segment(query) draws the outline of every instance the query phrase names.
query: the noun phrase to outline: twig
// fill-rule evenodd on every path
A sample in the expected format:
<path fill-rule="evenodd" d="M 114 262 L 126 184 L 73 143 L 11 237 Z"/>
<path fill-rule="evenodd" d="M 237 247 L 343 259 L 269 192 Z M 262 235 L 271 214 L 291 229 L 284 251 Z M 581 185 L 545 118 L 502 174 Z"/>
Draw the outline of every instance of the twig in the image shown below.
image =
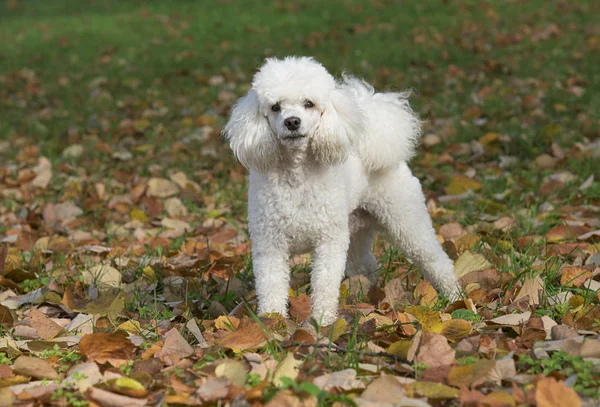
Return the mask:
<path fill-rule="evenodd" d="M 286 345 L 280 345 L 282 349 L 292 348 L 295 347 L 300 347 L 304 348 L 309 347 L 322 348 L 326 348 L 333 351 L 337 353 L 347 353 L 352 351 L 334 344 L 328 344 L 306 343 L 291 343 Z M 412 362 L 402 357 L 388 353 L 384 352 L 361 352 L 361 356 L 379 357 L 389 359 L 400 363 L 404 363 L 410 365 L 414 364 Z"/>

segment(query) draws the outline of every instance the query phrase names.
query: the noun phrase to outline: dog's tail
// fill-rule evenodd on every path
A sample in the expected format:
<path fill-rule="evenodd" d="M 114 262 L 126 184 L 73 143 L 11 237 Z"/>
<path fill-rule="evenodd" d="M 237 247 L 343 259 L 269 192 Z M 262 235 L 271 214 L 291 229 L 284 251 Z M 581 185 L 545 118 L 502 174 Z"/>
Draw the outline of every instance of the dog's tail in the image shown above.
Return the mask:
<path fill-rule="evenodd" d="M 407 98 L 411 92 L 392 93 L 394 92 L 377 93 L 371 85 L 360 79 L 345 75 L 339 85 L 342 88 L 349 90 L 355 97 L 360 107 L 364 109 L 366 122 L 364 136 L 356 147 L 356 151 L 367 171 L 372 172 L 396 167 L 400 162 L 406 162 L 414 156 L 421 133 L 421 123 L 410 107 Z"/>

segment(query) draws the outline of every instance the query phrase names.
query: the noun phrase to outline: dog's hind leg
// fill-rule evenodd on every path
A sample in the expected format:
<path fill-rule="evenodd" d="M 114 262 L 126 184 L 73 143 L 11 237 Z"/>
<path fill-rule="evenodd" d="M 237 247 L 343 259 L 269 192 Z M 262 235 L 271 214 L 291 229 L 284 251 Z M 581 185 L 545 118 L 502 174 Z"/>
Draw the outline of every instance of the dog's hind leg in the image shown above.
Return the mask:
<path fill-rule="evenodd" d="M 365 211 L 360 209 L 353 212 L 350 216 L 350 231 L 351 235 L 345 269 L 345 274 L 349 277 L 361 274 L 367 278 L 372 286 L 376 284 L 378 276 L 378 266 L 377 261 L 372 251 L 372 249 L 377 229 L 377 223 L 375 219 Z"/>
<path fill-rule="evenodd" d="M 406 164 L 402 163 L 397 169 L 382 174 L 374 175 L 371 181 L 371 190 L 366 200 L 365 208 L 379 221 L 394 243 L 412 262 L 421 267 L 424 276 L 437 290 L 453 300 L 457 299 L 460 295 L 459 286 L 454 273 L 453 261 L 446 254 L 437 238 L 429 215 L 426 206 L 424 197 L 419 180 L 414 177 Z"/>

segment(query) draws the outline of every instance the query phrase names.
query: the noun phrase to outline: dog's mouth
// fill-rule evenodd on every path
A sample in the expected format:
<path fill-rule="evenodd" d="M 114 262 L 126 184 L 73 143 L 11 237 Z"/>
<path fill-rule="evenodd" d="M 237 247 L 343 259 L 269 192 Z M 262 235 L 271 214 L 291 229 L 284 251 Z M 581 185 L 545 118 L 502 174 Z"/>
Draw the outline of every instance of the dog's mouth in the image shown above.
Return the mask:
<path fill-rule="evenodd" d="M 295 140 L 302 139 L 306 137 L 306 134 L 292 133 L 294 134 L 284 135 L 282 138 L 282 140 Z"/>

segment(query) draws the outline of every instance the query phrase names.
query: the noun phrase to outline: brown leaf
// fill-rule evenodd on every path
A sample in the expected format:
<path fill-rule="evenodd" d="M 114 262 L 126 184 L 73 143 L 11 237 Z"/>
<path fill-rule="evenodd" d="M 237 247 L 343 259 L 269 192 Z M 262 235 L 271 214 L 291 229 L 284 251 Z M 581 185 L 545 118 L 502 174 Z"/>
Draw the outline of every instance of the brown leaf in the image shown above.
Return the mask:
<path fill-rule="evenodd" d="M 537 403 L 537 407 L 563 407 L 567 406 L 572 407 L 581 407 L 581 400 L 577 394 L 572 388 L 565 385 L 563 381 L 558 381 L 553 378 L 541 378 L 536 384 L 535 399 Z"/>
<path fill-rule="evenodd" d="M 32 377 L 36 379 L 47 379 L 54 380 L 59 378 L 58 374 L 46 360 L 28 356 L 19 356 L 14 362 L 12 369 L 17 374 Z"/>
<path fill-rule="evenodd" d="M 28 325 L 36 329 L 40 338 L 44 340 L 54 339 L 59 333 L 63 332 L 63 328 L 37 309 L 36 308 L 32 308 L 29 313 L 27 319 Z"/>
<path fill-rule="evenodd" d="M 228 334 L 221 340 L 219 345 L 222 347 L 231 349 L 238 352 L 242 350 L 255 349 L 263 345 L 270 336 L 260 325 L 250 318 L 245 318 L 240 321 L 240 325 L 236 331 Z M 263 322 L 268 330 L 272 320 L 265 320 Z"/>
<path fill-rule="evenodd" d="M 453 366 L 450 371 L 447 378 L 448 384 L 455 387 L 468 387 L 480 385 L 485 383 L 485 379 L 496 365 L 495 361 L 482 359 L 473 364 L 458 366 Z"/>
<path fill-rule="evenodd" d="M 269 402 L 265 404 L 265 407 L 317 407 L 317 400 L 315 396 L 310 396 L 302 398 L 289 390 L 282 390 L 277 393 Z"/>
<path fill-rule="evenodd" d="M 303 322 L 307 319 L 310 314 L 310 297 L 305 294 L 301 294 L 294 297 L 289 297 L 290 306 L 289 310 L 290 318 L 294 320 L 299 323 Z"/>
<path fill-rule="evenodd" d="M 452 222 L 444 225 L 440 228 L 438 233 L 446 240 L 450 240 L 455 241 L 464 236 L 468 234 L 467 233 L 460 223 L 456 222 Z"/>
<path fill-rule="evenodd" d="M 316 377 L 312 382 L 321 389 L 327 391 L 349 391 L 357 389 L 361 389 L 365 387 L 364 383 L 356 377 L 357 373 L 355 369 L 347 369 L 330 373 Z"/>
<path fill-rule="evenodd" d="M 587 280 L 593 276 L 592 272 L 588 270 L 581 267 L 573 266 L 564 266 L 561 270 L 561 277 L 560 284 L 564 286 L 579 287 Z"/>
<path fill-rule="evenodd" d="M 439 296 L 437 292 L 429 282 L 425 280 L 421 280 L 415 289 L 414 294 L 415 298 L 419 300 L 419 304 L 428 307 L 432 307 L 438 302 Z"/>
<path fill-rule="evenodd" d="M 96 362 L 100 364 L 109 363 L 115 367 L 119 367 L 120 365 L 127 364 L 127 361 L 132 359 L 136 346 L 123 335 L 117 333 L 113 334 L 99 332 L 83 336 L 79 344 L 79 352 L 86 356 L 89 361 Z"/>
<path fill-rule="evenodd" d="M 424 364 L 431 368 L 440 366 L 449 365 L 454 362 L 455 354 L 455 350 L 448 344 L 448 340 L 442 335 L 427 331 L 423 331 L 420 346 L 416 357 L 416 361 Z"/>
<path fill-rule="evenodd" d="M 466 337 L 471 333 L 473 329 L 470 321 L 459 319 L 453 319 L 451 320 L 443 321 L 443 325 L 441 334 L 445 336 L 449 340 L 452 342 L 457 342 Z"/>
<path fill-rule="evenodd" d="M 392 376 L 383 376 L 372 381 L 367 387 L 360 397 L 360 398 L 371 402 L 384 403 L 390 403 L 398 406 L 406 396 L 404 388 L 396 378 Z"/>
<path fill-rule="evenodd" d="M 87 391 L 87 396 L 97 404 L 103 407 L 121 407 L 125 406 L 130 407 L 142 407 L 148 404 L 148 400 L 144 398 L 135 398 L 113 393 L 111 392 L 94 387 L 89 387 Z"/>
<path fill-rule="evenodd" d="M 541 300 L 540 297 L 544 290 L 544 281 L 539 274 L 534 277 L 529 279 L 524 282 L 522 287 L 516 296 L 514 300 L 515 302 L 519 302 L 519 300 L 527 297 L 529 305 L 539 305 Z"/>
<path fill-rule="evenodd" d="M 13 326 L 14 320 L 14 318 L 10 309 L 3 305 L 0 305 L 0 326 L 7 327 L 9 328 Z"/>
<path fill-rule="evenodd" d="M 225 377 L 220 377 L 213 376 L 209 377 L 199 385 L 195 393 L 199 397 L 205 402 L 214 402 L 220 399 L 224 399 L 228 396 L 231 386 L 231 382 L 229 378 Z"/>
<path fill-rule="evenodd" d="M 173 328 L 165 334 L 164 344 L 161 350 L 154 355 L 164 361 L 167 358 L 176 363 L 180 359 L 190 356 L 194 353 L 193 349 L 176 328 Z"/>

